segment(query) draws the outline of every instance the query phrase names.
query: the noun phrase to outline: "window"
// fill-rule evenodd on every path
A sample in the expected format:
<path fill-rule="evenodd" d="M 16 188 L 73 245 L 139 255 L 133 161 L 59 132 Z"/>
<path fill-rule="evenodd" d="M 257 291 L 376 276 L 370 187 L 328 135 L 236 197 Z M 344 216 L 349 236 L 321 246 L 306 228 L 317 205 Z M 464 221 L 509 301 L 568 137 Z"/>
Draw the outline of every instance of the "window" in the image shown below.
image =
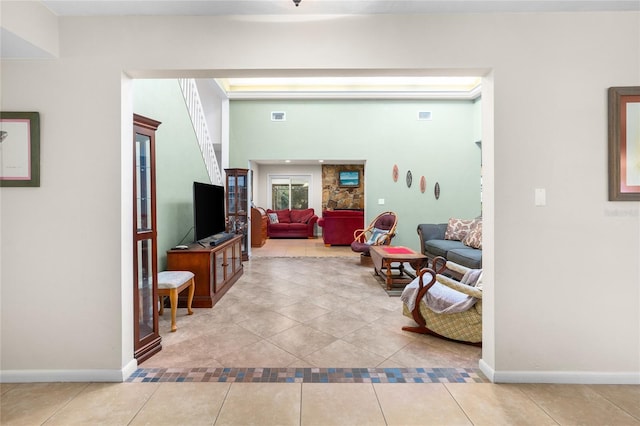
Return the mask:
<path fill-rule="evenodd" d="M 287 209 L 304 209 L 309 208 L 309 201 L 310 195 L 309 190 L 311 179 L 311 175 L 301 175 L 297 176 L 269 176 L 269 183 L 271 190 L 270 208 L 274 210 Z"/>

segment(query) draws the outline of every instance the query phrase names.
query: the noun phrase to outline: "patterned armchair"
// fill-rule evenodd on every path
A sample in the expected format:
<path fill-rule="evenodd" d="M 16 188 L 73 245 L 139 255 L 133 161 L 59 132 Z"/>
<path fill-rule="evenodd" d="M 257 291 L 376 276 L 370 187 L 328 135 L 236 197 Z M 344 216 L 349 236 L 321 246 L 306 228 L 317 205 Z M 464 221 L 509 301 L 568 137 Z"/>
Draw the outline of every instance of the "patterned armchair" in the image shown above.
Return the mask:
<path fill-rule="evenodd" d="M 379 214 L 366 229 L 356 229 L 353 234 L 354 240 L 351 244 L 352 251 L 361 253 L 364 256 L 369 256 L 369 250 L 371 245 L 389 245 L 395 234 L 398 218 L 396 213 L 390 211 Z"/>
<path fill-rule="evenodd" d="M 401 297 L 403 304 L 403 314 L 416 322 L 418 326 L 404 326 L 403 330 L 424 334 L 430 334 L 450 340 L 481 346 L 482 340 L 482 270 L 468 268 L 449 261 L 441 257 L 434 258 L 433 269 L 426 268 L 421 270 L 418 277 L 404 289 Z M 448 270 L 463 277 L 460 281 L 456 281 L 445 274 Z"/>

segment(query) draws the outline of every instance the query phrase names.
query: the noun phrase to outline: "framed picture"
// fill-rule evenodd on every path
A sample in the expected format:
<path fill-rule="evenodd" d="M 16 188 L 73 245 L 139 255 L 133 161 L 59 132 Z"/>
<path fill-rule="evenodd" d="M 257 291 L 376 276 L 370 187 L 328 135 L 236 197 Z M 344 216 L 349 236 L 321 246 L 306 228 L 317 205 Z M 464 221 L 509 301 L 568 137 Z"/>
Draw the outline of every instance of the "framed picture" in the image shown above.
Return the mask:
<path fill-rule="evenodd" d="M 40 187 L 40 128 L 38 112 L 0 112 L 0 187 Z"/>
<path fill-rule="evenodd" d="M 610 87 L 608 93 L 608 113 L 609 189 L 609 201 L 640 201 L 640 87 Z"/>
<path fill-rule="evenodd" d="M 360 187 L 360 175 L 359 170 L 339 170 L 338 182 L 340 187 Z"/>

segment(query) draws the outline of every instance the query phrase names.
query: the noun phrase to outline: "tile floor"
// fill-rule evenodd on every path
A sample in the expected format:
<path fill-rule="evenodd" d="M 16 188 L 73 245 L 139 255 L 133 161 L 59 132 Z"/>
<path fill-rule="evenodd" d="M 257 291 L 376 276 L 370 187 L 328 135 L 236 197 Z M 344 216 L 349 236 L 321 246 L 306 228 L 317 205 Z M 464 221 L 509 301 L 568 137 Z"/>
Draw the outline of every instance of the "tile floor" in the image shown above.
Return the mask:
<path fill-rule="evenodd" d="M 245 274 L 213 309 L 196 309 L 192 316 L 178 310 L 178 332 L 171 333 L 168 313 L 160 322 L 164 350 L 140 365 L 140 369 L 125 383 L 37 383 L 0 385 L 0 425 L 93 425 L 97 424 L 220 425 L 454 425 L 458 424 L 553 425 L 640 425 L 640 386 L 594 385 L 490 384 L 477 370 L 481 349 L 403 332 L 401 326 L 412 321 L 401 315 L 399 299 L 388 297 L 368 267 L 359 266 L 359 258 L 346 247 L 325 248 L 320 240 L 269 240 L 263 248 L 254 249 L 251 261 L 245 263 Z"/>

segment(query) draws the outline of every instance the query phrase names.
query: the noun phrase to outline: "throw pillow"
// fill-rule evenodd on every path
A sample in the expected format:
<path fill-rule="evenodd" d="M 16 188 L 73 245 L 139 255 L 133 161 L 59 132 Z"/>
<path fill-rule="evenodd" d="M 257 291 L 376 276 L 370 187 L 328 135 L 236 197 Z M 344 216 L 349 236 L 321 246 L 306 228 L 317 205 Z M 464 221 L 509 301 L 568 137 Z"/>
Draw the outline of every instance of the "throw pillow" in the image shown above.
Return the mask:
<path fill-rule="evenodd" d="M 308 208 L 308 209 L 293 210 L 292 209 L 290 215 L 292 224 L 293 223 L 307 223 L 309 219 L 313 216 L 314 212 L 313 209 Z"/>
<path fill-rule="evenodd" d="M 275 213 L 268 213 L 268 217 L 271 224 L 279 223 L 278 217 L 277 213 L 273 212 Z"/>
<path fill-rule="evenodd" d="M 482 220 L 476 220 L 472 228 L 463 240 L 462 243 L 470 247 L 478 249 L 482 249 Z"/>
<path fill-rule="evenodd" d="M 285 209 L 281 210 L 277 210 L 275 211 L 278 217 L 279 224 L 280 223 L 291 223 L 290 216 L 290 210 L 288 209 Z"/>
<path fill-rule="evenodd" d="M 384 230 L 376 228 L 373 228 L 372 231 L 371 237 L 367 240 L 366 244 L 371 245 L 375 245 L 383 242 L 387 234 L 388 234 L 388 230 Z"/>
<path fill-rule="evenodd" d="M 448 222 L 447 228 L 445 232 L 445 240 L 453 240 L 462 241 L 470 231 L 473 224 L 475 220 L 467 220 L 452 218 L 450 218 Z"/>
<path fill-rule="evenodd" d="M 314 215 L 314 210 L 312 209 L 307 209 L 304 214 L 300 219 L 301 223 L 308 223 L 308 222 Z"/>

